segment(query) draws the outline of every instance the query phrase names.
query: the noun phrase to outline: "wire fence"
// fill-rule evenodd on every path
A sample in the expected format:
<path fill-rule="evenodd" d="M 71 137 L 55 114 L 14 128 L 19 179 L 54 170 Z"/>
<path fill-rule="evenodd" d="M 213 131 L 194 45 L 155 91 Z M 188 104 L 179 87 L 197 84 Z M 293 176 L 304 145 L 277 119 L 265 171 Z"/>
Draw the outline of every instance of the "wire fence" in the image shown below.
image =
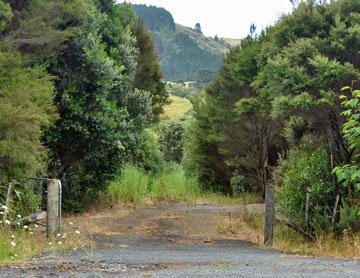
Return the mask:
<path fill-rule="evenodd" d="M 35 178 L 31 177 L 29 178 L 28 178 L 32 186 L 33 193 L 38 196 L 39 200 L 39 208 L 37 208 L 41 211 L 46 211 L 47 209 L 47 187 L 48 179 L 46 178 Z"/>

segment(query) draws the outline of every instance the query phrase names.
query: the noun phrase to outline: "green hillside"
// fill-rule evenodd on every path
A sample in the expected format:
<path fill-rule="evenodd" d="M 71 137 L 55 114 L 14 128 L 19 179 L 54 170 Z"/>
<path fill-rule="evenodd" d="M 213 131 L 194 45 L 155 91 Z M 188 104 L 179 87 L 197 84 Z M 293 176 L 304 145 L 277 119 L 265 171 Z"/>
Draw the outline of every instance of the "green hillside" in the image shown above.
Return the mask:
<path fill-rule="evenodd" d="M 233 46 L 236 40 L 222 39 L 207 37 L 191 28 L 180 25 L 175 23 L 171 13 L 162 8 L 152 6 L 140 5 L 133 5 L 134 10 L 143 21 L 152 34 L 157 52 L 160 58 L 160 63 L 162 67 L 164 78 L 169 81 L 196 81 L 202 83 L 206 83 L 210 82 L 222 64 L 227 50 Z"/>

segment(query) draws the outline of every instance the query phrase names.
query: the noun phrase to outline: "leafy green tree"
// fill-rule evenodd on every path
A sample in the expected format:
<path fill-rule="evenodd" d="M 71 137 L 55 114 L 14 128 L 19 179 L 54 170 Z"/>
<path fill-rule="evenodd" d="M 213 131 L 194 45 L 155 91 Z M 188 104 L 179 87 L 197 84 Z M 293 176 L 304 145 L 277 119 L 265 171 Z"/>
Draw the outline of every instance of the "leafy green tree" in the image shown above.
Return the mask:
<path fill-rule="evenodd" d="M 345 165 L 336 167 L 334 170 L 340 183 L 346 188 L 360 192 L 360 156 L 359 152 L 360 148 L 360 125 L 359 121 L 360 115 L 360 105 L 359 101 L 360 97 L 360 90 L 351 90 L 352 96 L 348 98 L 345 94 L 340 97 L 343 101 L 342 104 L 345 110 L 341 113 L 346 117 L 346 121 L 343 127 L 343 133 L 348 143 L 349 149 L 353 154 L 350 163 Z M 349 87 L 344 87 L 343 90 L 352 89 Z"/>
<path fill-rule="evenodd" d="M 121 68 L 116 67 L 108 56 L 98 36 L 93 32 L 88 32 L 70 41 L 66 50 L 61 53 L 51 68 L 51 72 L 57 76 L 56 89 L 57 93 L 55 99 L 61 117 L 50 131 L 48 140 L 52 153 L 51 171 L 55 173 L 63 180 L 65 192 L 64 205 L 69 208 L 77 210 L 81 209 L 81 202 L 85 197 L 90 199 L 96 196 L 97 192 L 104 190 L 108 180 L 115 174 L 121 162 L 126 156 L 126 150 L 131 139 L 130 134 L 131 130 L 127 119 L 128 115 L 125 109 L 120 108 L 110 100 L 110 94 L 112 89 L 117 86 L 121 86 L 117 80 L 121 79 Z"/>
<path fill-rule="evenodd" d="M 3 31 L 10 21 L 13 15 L 10 5 L 2 0 L 0 2 L 0 33 Z"/>
<path fill-rule="evenodd" d="M 88 15 L 89 11 L 87 3 L 82 0 L 69 1 L 63 0 L 57 1 L 53 0 L 49 1 L 41 0 L 29 0 L 27 1 L 10 1 L 10 4 L 14 11 L 14 17 L 3 33 L 1 40 L 22 52 L 29 55 L 33 55 L 33 58 L 40 60 L 53 54 L 61 50 L 65 43 L 69 38 L 74 36 L 79 32 L 78 23 Z"/>
<path fill-rule="evenodd" d="M 53 128 L 49 130 L 47 138 L 48 144 L 51 150 L 51 159 L 50 170 L 63 180 L 65 197 L 64 205 L 69 209 L 79 211 L 100 192 L 105 190 L 110 180 L 117 174 L 122 164 L 129 162 L 148 168 L 150 160 L 156 161 L 155 154 L 151 156 L 148 149 L 153 147 L 146 142 L 149 138 L 144 135 L 143 130 L 150 122 L 153 115 L 151 107 L 152 93 L 132 87 L 137 71 L 138 64 L 146 63 L 137 57 L 143 52 L 136 45 L 136 36 L 130 31 L 137 19 L 128 4 L 120 5 L 113 2 L 104 0 L 96 3 L 96 8 L 92 9 L 92 13 L 84 23 L 82 27 L 82 33 L 69 41 L 65 49 L 61 51 L 57 58 L 52 60 L 49 69 L 52 74 L 56 76 L 56 93 L 55 102 L 59 108 L 60 117 Z"/>
<path fill-rule="evenodd" d="M 258 187 L 264 191 L 269 171 L 268 167 L 274 163 L 273 157 L 269 158 L 273 154 L 274 144 L 274 123 L 269 119 L 270 107 L 266 99 L 257 96 L 251 85 L 258 71 L 256 58 L 261 48 L 262 42 L 248 38 L 241 48 L 235 48 L 230 51 L 220 72 L 212 85 L 207 88 L 205 95 L 194 104 L 194 118 L 189 146 L 189 156 L 192 164 L 191 168 L 197 169 L 200 179 L 209 182 L 214 186 L 221 186 L 224 191 L 232 192 L 230 182 L 232 175 L 243 174 L 254 191 Z"/>
<path fill-rule="evenodd" d="M 220 186 L 227 191 L 231 191 L 230 182 L 240 176 L 245 177 L 245 184 L 251 184 L 253 188 L 260 187 L 264 193 L 265 186 L 270 183 L 271 171 L 278 161 L 278 153 L 282 153 L 286 160 L 288 154 L 305 144 L 310 153 L 321 147 L 327 156 L 329 170 L 339 165 L 347 164 L 354 159 L 354 152 L 348 148 L 348 143 L 342 132 L 344 121 L 341 105 L 337 93 L 344 84 L 350 84 L 352 80 L 359 80 L 359 16 L 359 2 L 352 0 L 343 0 L 328 4 L 316 1 L 300 2 L 291 15 L 283 16 L 279 22 L 255 39 L 250 37 L 245 39 L 241 48 L 230 51 L 220 72 L 204 95 L 194 106 L 194 119 L 191 129 L 192 133 L 186 156 L 192 169 L 196 169 L 200 178 L 212 186 Z M 331 180 L 332 189 L 323 206 L 332 207 L 337 194 L 341 195 L 345 202 L 352 195 L 345 192 L 332 175 Z M 286 183 L 281 178 L 275 182 L 280 186 Z"/>
<path fill-rule="evenodd" d="M 46 159 L 47 151 L 41 141 L 44 128 L 48 127 L 56 119 L 56 109 L 52 102 L 54 90 L 52 79 L 41 66 L 33 67 L 28 66 L 28 60 L 20 54 L 8 47 L 1 45 L 0 48 L 0 183 L 6 183 L 13 180 L 22 181 L 28 176 L 35 176 L 37 173 L 44 172 L 46 168 Z"/>
<path fill-rule="evenodd" d="M 137 66 L 135 78 L 133 83 L 133 87 L 139 89 L 149 92 L 151 97 L 152 103 L 152 109 L 154 120 L 159 120 L 159 116 L 163 111 L 163 105 L 167 103 L 168 99 L 168 93 L 165 89 L 165 85 L 161 80 L 162 77 L 160 69 L 159 61 L 155 53 L 153 42 L 150 35 L 142 22 L 140 20 L 132 26 L 132 31 L 136 39 L 136 45 L 139 50 L 139 54 L 137 58 Z"/>

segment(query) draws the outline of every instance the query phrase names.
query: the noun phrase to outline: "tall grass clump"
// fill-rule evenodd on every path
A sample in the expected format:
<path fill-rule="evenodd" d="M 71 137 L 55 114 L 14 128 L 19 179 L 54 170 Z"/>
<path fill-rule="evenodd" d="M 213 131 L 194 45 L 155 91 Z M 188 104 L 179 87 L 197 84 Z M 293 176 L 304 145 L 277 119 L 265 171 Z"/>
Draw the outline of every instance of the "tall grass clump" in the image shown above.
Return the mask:
<path fill-rule="evenodd" d="M 142 169 L 129 164 L 128 164 L 123 167 L 121 175 L 111 182 L 108 188 L 108 198 L 111 203 L 123 202 L 127 203 L 142 204 L 144 201 L 147 193 L 149 181 L 150 179 L 148 174 Z"/>
<path fill-rule="evenodd" d="M 200 190 L 196 179 L 192 177 L 187 177 L 182 169 L 181 165 L 174 163 L 168 165 L 167 169 L 163 172 L 153 177 L 150 190 L 150 196 L 154 199 L 160 200 L 175 201 L 188 201 L 193 200 L 200 196 Z"/>
<path fill-rule="evenodd" d="M 197 182 L 195 178 L 185 176 L 185 174 L 181 166 L 175 163 L 172 163 L 167 165 L 163 171 L 157 173 L 147 172 L 141 168 L 131 165 L 125 165 L 123 168 L 120 176 L 110 183 L 108 189 L 107 198 L 110 203 L 120 203 L 118 202 L 130 203 L 140 205 L 144 203 L 146 199 L 165 201 L 189 201 L 195 199 L 201 195 Z"/>

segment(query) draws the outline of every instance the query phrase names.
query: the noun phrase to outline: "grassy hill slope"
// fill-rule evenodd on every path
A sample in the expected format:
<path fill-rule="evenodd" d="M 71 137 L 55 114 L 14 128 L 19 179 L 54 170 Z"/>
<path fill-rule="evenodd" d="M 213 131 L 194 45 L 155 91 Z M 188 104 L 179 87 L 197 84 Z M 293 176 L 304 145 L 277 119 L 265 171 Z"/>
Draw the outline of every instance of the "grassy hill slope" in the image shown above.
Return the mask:
<path fill-rule="evenodd" d="M 171 103 L 167 105 L 164 106 L 164 114 L 163 116 L 165 119 L 168 118 L 172 119 L 181 117 L 191 110 L 192 110 L 192 106 L 191 102 L 187 99 L 176 96 L 171 95 L 170 97 Z"/>

